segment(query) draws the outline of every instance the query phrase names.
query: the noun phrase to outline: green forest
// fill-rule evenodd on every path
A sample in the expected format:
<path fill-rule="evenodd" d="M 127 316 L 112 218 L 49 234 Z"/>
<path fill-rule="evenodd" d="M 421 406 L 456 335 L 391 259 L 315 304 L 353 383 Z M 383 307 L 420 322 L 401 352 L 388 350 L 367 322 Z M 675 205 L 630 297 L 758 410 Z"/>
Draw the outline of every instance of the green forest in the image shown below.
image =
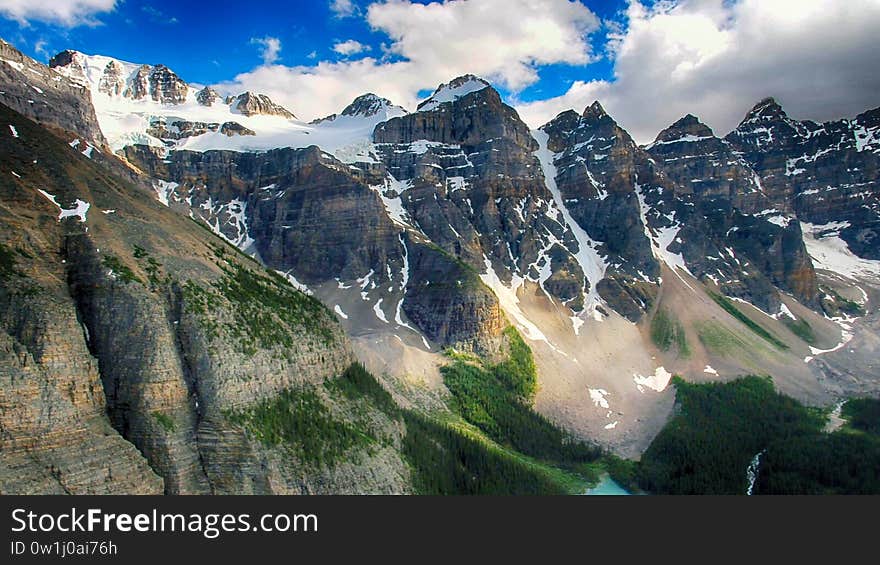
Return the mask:
<path fill-rule="evenodd" d="M 727 383 L 691 384 L 677 378 L 673 381 L 677 391 L 676 415 L 659 434 L 636 466 L 635 481 L 643 491 L 655 494 L 744 494 L 748 487 L 747 469 L 757 454 L 761 453 L 759 470 L 753 494 L 879 494 L 880 488 L 880 401 L 869 399 L 852 400 L 846 403 L 842 413 L 849 423 L 831 434 L 824 431 L 827 414 L 820 410 L 806 407 L 794 400 L 777 392 L 769 378 L 750 376 Z"/>

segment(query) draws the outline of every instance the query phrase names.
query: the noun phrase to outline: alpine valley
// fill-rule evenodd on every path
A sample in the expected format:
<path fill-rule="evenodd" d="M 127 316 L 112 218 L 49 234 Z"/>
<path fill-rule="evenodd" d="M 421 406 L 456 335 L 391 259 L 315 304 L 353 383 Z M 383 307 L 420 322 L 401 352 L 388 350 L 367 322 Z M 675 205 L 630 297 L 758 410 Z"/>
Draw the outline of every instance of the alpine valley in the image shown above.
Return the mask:
<path fill-rule="evenodd" d="M 829 457 L 841 461 L 855 451 L 843 440 L 864 435 L 874 451 L 858 448 L 876 472 L 880 437 L 856 425 L 872 411 L 846 400 L 880 395 L 880 108 L 827 123 L 794 120 L 772 97 L 758 102 L 735 130 L 722 137 L 692 115 L 684 116 L 642 147 L 597 102 L 531 130 L 488 82 L 468 74 L 443 84 L 412 113 L 370 93 L 333 115 L 307 123 L 260 92 L 222 95 L 210 87 L 193 87 L 170 69 L 65 50 L 44 66 L 2 41 L 0 64 L 0 492 L 36 494 L 562 493 L 583 492 L 604 473 L 648 492 L 781 492 L 793 487 L 779 478 L 794 462 L 782 457 L 773 422 L 805 417 L 817 431 L 804 446 L 834 438 Z M 713 460 L 734 478 L 722 486 L 682 482 L 674 435 L 690 428 L 710 434 L 701 414 L 740 452 Z M 809 491 L 832 492 L 841 485 L 811 474 Z M 764 431 L 740 442 L 744 423 L 762 419 Z M 850 490 L 877 492 L 876 478 Z"/>

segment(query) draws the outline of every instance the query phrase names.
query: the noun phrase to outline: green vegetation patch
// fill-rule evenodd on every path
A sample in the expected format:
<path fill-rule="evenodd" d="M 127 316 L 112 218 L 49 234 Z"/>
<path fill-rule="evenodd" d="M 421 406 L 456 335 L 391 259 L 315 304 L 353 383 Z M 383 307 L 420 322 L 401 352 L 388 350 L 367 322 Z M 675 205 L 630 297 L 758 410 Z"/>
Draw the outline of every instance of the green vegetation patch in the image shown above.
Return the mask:
<path fill-rule="evenodd" d="M 451 408 L 493 440 L 504 446 L 536 459 L 571 468 L 594 462 L 601 456 L 601 449 L 578 440 L 533 410 L 531 402 L 537 387 L 537 375 L 531 352 L 516 331 L 511 328 L 507 330 L 510 341 L 510 353 L 508 359 L 495 365 L 478 364 L 456 361 L 440 369 L 445 383 L 452 395 Z"/>
<path fill-rule="evenodd" d="M 848 401 L 843 405 L 841 413 L 844 418 L 848 421 L 848 425 L 853 429 L 875 435 L 880 435 L 880 399 L 873 399 L 863 398 L 861 399 L 852 399 Z"/>
<path fill-rule="evenodd" d="M 136 276 L 133 270 L 124 263 L 117 257 L 109 254 L 108 254 L 103 257 L 102 262 L 103 266 L 111 270 L 116 278 L 125 284 L 134 283 L 143 284 L 141 280 Z"/>
<path fill-rule="evenodd" d="M 835 316 L 841 313 L 855 317 L 862 317 L 866 314 L 863 306 L 842 296 L 830 287 L 820 286 L 819 290 L 823 295 L 822 303 L 825 310 L 829 310 L 830 315 Z"/>
<path fill-rule="evenodd" d="M 815 344 L 816 338 L 811 325 L 806 320 L 802 319 L 794 320 L 788 317 L 784 317 L 783 322 L 791 331 L 805 342 L 811 345 Z"/>
<path fill-rule="evenodd" d="M 155 411 L 151 414 L 162 427 L 166 432 L 171 433 L 175 432 L 176 426 L 172 418 L 166 414 L 159 411 Z"/>
<path fill-rule="evenodd" d="M 334 343 L 335 337 L 332 331 L 332 318 L 324 306 L 316 299 L 301 292 L 290 285 L 288 281 L 276 273 L 260 274 L 237 263 L 218 263 L 225 275 L 206 288 L 191 280 L 184 283 L 182 287 L 188 310 L 198 316 L 200 325 L 210 340 L 219 337 L 221 326 L 212 316 L 220 308 L 230 313 L 221 327 L 236 340 L 239 352 L 252 357 L 259 350 L 268 350 L 277 348 L 287 353 L 302 345 L 303 335 L 320 339 L 323 346 L 328 347 Z"/>
<path fill-rule="evenodd" d="M 757 494 L 801 494 L 880 493 L 880 435 L 842 431 L 829 434 L 823 433 L 826 417 L 821 411 L 805 407 L 793 399 L 776 392 L 770 379 L 751 376 L 723 384 L 689 384 L 678 378 L 673 381 L 677 391 L 678 413 L 660 433 L 642 457 L 637 470 L 639 486 L 649 492 L 660 494 L 744 494 L 748 487 L 747 469 L 760 452 L 758 473 L 753 492 Z"/>
<path fill-rule="evenodd" d="M 212 285 L 231 303 L 238 338 L 248 338 L 254 346 L 264 349 L 270 349 L 277 346 L 288 348 L 295 347 L 297 338 L 290 328 L 302 328 L 306 333 L 321 338 L 326 346 L 332 344 L 335 339 L 330 329 L 326 309 L 318 300 L 295 289 L 280 275 L 270 273 L 269 277 L 262 276 L 249 269 L 237 264 L 220 265 L 226 275 Z"/>
<path fill-rule="evenodd" d="M 333 466 L 351 449 L 370 446 L 376 439 L 352 424 L 335 418 L 316 392 L 312 390 L 295 390 L 289 389 L 246 410 L 225 412 L 226 418 L 231 422 L 242 426 L 266 446 L 288 448 L 297 454 L 305 463 L 320 466 Z"/>
<path fill-rule="evenodd" d="M 149 283 L 150 289 L 155 292 L 161 287 L 165 285 L 171 284 L 172 280 L 169 274 L 162 278 L 161 274 L 162 264 L 153 257 L 142 247 L 134 244 L 133 253 L 134 258 L 138 260 L 141 267 L 147 274 L 147 278 Z"/>
<path fill-rule="evenodd" d="M 711 352 L 718 355 L 729 356 L 734 355 L 744 350 L 747 346 L 745 342 L 737 335 L 720 324 L 716 322 L 704 322 L 697 325 L 698 337 L 701 343 Z"/>
<path fill-rule="evenodd" d="M 411 412 L 405 412 L 407 432 L 404 442 L 403 452 L 412 468 L 415 489 L 419 494 L 442 495 L 462 494 L 479 495 L 534 495 L 567 494 L 574 490 L 565 481 L 560 479 L 551 471 L 491 444 L 475 435 L 468 434 L 453 425 Z"/>
<path fill-rule="evenodd" d="M 378 409 L 393 419 L 400 418 L 401 410 L 394 401 L 391 395 L 361 363 L 354 363 L 339 377 L 326 382 L 327 390 L 337 391 L 350 400 L 367 399 Z"/>
<path fill-rule="evenodd" d="M 720 306 L 731 315 L 741 322 L 757 335 L 775 347 L 781 350 L 787 350 L 788 346 L 750 318 L 744 314 L 734 305 L 732 301 L 725 296 L 714 292 L 709 292 L 710 297 Z"/>
<path fill-rule="evenodd" d="M 653 343 L 662 351 L 667 352 L 674 346 L 676 347 L 680 356 L 686 358 L 690 356 L 690 349 L 688 345 L 684 328 L 680 321 L 669 312 L 661 308 L 656 313 L 651 322 L 650 332 Z"/>

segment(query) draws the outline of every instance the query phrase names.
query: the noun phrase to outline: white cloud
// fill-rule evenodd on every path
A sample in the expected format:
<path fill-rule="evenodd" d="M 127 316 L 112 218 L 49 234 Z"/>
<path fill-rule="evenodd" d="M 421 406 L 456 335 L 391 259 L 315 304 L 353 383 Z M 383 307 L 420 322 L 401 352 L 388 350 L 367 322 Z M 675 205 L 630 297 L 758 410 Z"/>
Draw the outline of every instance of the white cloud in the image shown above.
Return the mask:
<path fill-rule="evenodd" d="M 370 4 L 366 18 L 372 27 L 389 35 L 393 39 L 388 51 L 425 67 L 441 70 L 446 78 L 453 78 L 465 66 L 475 73 L 491 78 L 514 90 L 523 88 L 537 81 L 536 66 L 553 63 L 584 64 L 589 63 L 591 53 L 587 35 L 599 27 L 597 17 L 581 3 L 564 0 L 543 1 L 525 0 L 452 0 L 424 5 L 402 0 L 390 0 L 386 2 Z"/>
<path fill-rule="evenodd" d="M 525 120 L 535 127 L 547 122 L 559 112 L 570 108 L 581 110 L 596 99 L 640 142 L 652 141 L 658 132 L 688 112 L 699 116 L 721 136 L 733 129 L 751 106 L 766 96 L 775 96 L 794 118 L 824 120 L 854 115 L 880 104 L 880 56 L 876 30 L 880 28 L 880 0 L 738 0 L 684 0 L 659 2 L 651 9 L 634 0 L 627 8 L 625 29 L 610 44 L 615 76 L 611 81 L 575 82 L 566 94 L 557 98 L 516 106 Z"/>
<path fill-rule="evenodd" d="M 333 47 L 333 51 L 345 56 L 349 56 L 371 50 L 370 46 L 361 43 L 355 40 L 347 40 L 347 41 L 336 43 Z"/>
<path fill-rule="evenodd" d="M 21 25 L 26 25 L 31 21 L 38 21 L 68 27 L 83 25 L 91 26 L 100 25 L 100 21 L 94 17 L 99 14 L 112 11 L 115 7 L 117 0 L 0 0 L 0 12 L 4 17 L 18 21 Z"/>
<path fill-rule="evenodd" d="M 47 60 L 51 57 L 48 47 L 49 46 L 47 41 L 43 39 L 39 39 L 34 45 L 34 52 L 42 57 Z"/>
<path fill-rule="evenodd" d="M 331 11 L 336 17 L 341 18 L 351 17 L 359 13 L 359 8 L 354 4 L 352 0 L 331 0 L 329 6 Z"/>
<path fill-rule="evenodd" d="M 282 44 L 279 38 L 267 36 L 262 38 L 251 38 L 251 44 L 261 45 L 261 51 L 260 56 L 262 57 L 264 65 L 271 65 L 278 61 L 280 52 L 282 48 Z"/>
<path fill-rule="evenodd" d="M 356 61 L 320 62 L 316 66 L 298 67 L 264 65 L 217 87 L 232 91 L 251 90 L 264 92 L 305 118 L 321 117 L 338 111 L 358 95 L 371 91 L 412 109 L 417 105 L 419 92 L 466 73 L 476 74 L 514 91 L 538 81 L 537 69 L 542 65 L 560 63 L 583 65 L 591 61 L 592 55 L 588 35 L 598 29 L 599 23 L 595 15 L 581 3 L 568 0 L 450 0 L 422 5 L 406 0 L 388 0 L 373 3 L 366 9 L 366 19 L 374 31 L 384 33 L 390 38 L 383 50 L 394 57 L 393 62 L 367 57 Z"/>

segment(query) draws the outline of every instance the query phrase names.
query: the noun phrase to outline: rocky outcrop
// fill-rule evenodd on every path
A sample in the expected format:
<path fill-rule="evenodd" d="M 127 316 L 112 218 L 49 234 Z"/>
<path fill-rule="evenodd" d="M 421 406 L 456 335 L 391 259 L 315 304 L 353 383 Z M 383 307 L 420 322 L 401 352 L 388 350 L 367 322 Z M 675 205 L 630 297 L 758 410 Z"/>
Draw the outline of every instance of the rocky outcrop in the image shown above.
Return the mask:
<path fill-rule="evenodd" d="M 210 87 L 205 86 L 202 90 L 198 91 L 196 95 L 196 99 L 199 104 L 203 106 L 212 106 L 216 101 L 221 99 L 220 95 L 216 91 Z"/>
<path fill-rule="evenodd" d="M 170 69 L 163 65 L 158 65 L 150 71 L 149 80 L 149 89 L 152 99 L 163 104 L 179 104 L 186 101 L 188 90 L 188 85 Z"/>
<path fill-rule="evenodd" d="M 500 350 L 503 330 L 508 324 L 493 293 L 482 284 L 476 271 L 454 257 L 431 245 L 411 240 L 408 246 L 412 277 L 403 306 L 407 314 L 432 341 L 479 354 L 491 354 Z"/>
<path fill-rule="evenodd" d="M 388 99 L 382 98 L 372 93 L 368 93 L 358 97 L 348 106 L 343 110 L 341 115 L 346 116 L 352 116 L 371 117 L 376 115 L 385 110 L 394 106 Z"/>
<path fill-rule="evenodd" d="M 169 142 L 168 146 L 174 146 L 176 141 L 192 137 L 196 137 L 207 133 L 218 132 L 230 137 L 238 135 L 251 136 L 256 135 L 254 131 L 236 122 L 215 123 L 193 122 L 182 120 L 177 120 L 168 124 L 165 119 L 160 118 L 152 121 L 146 133 L 163 141 Z"/>
<path fill-rule="evenodd" d="M 110 61 L 107 65 L 100 79 L 98 88 L 99 92 L 112 96 L 119 96 L 125 91 L 126 83 L 125 69 L 118 61 Z"/>
<path fill-rule="evenodd" d="M 0 103 L 42 124 L 68 131 L 73 131 L 101 146 L 106 144 L 91 102 L 89 91 L 81 82 L 56 73 L 52 69 L 29 58 L 1 39 L 0 41 Z"/>
<path fill-rule="evenodd" d="M 750 111 L 739 127 L 725 138 L 760 175 L 765 190 L 771 197 L 774 207 L 796 213 L 800 221 L 822 225 L 835 222 L 846 223 L 840 234 L 852 251 L 862 257 L 880 259 L 880 187 L 878 177 L 880 162 L 880 109 L 868 111 L 853 119 L 846 119 L 820 124 L 810 121 L 792 120 L 773 98 L 762 101 Z"/>
<path fill-rule="evenodd" d="M 705 253 L 704 243 L 694 242 L 696 248 L 689 254 L 694 271 L 720 287 L 726 294 L 750 301 L 769 312 L 777 312 L 780 306 L 775 288 L 783 289 L 808 306 L 818 307 L 818 289 L 811 261 L 803 244 L 800 226 L 793 216 L 773 207 L 772 202 L 780 196 L 767 192 L 761 178 L 748 162 L 726 141 L 715 137 L 712 131 L 694 116 L 688 115 L 663 131 L 647 149 L 648 153 L 658 161 L 665 173 L 693 195 L 692 199 L 700 215 L 707 219 L 703 227 L 720 253 Z"/>
<path fill-rule="evenodd" d="M 693 115 L 689 114 L 659 134 L 655 141 L 646 148 L 649 154 L 660 163 L 665 173 L 686 190 L 690 189 L 697 198 L 729 202 L 731 206 L 748 213 L 756 213 L 772 207 L 768 198 L 764 193 L 760 178 L 750 166 L 729 143 L 716 137 L 710 128 Z"/>
<path fill-rule="evenodd" d="M 260 115 L 264 115 L 279 116 L 288 119 L 296 119 L 294 114 L 281 106 L 274 103 L 268 96 L 261 94 L 255 94 L 248 91 L 233 98 L 230 103 L 234 111 L 247 116 Z"/>
<path fill-rule="evenodd" d="M 123 96 L 136 100 L 142 99 L 150 96 L 150 81 L 151 67 L 148 65 L 141 65 L 134 74 L 130 77 L 128 86 Z"/>
<path fill-rule="evenodd" d="M 598 289 L 601 296 L 612 308 L 635 322 L 651 308 L 660 278 L 660 256 L 652 239 L 657 239 L 659 232 L 680 231 L 684 209 L 675 209 L 675 197 L 678 187 L 664 176 L 624 130 L 595 102 L 580 115 L 571 111 L 563 113 L 541 129 L 548 135 L 548 149 L 554 152 L 553 161 L 557 174 L 555 180 L 568 212 L 594 242 L 607 267 Z"/>
<path fill-rule="evenodd" d="M 438 89 L 433 99 L 436 104 L 422 104 L 419 112 L 390 120 L 376 127 L 374 134 L 377 150 L 385 167 L 386 180 L 379 188 L 386 198 L 399 199 L 413 227 L 444 251 L 481 274 L 490 268 L 508 285 L 517 277 L 537 282 L 542 290 L 580 310 L 584 308 L 584 294 L 588 287 L 581 265 L 569 259 L 579 246 L 569 227 L 559 221 L 559 210 L 546 182 L 535 154 L 539 147 L 532 134 L 513 109 L 503 103 L 495 90 L 474 77 L 463 77 Z M 541 274 L 555 263 L 568 265 L 568 271 L 551 280 Z"/>

